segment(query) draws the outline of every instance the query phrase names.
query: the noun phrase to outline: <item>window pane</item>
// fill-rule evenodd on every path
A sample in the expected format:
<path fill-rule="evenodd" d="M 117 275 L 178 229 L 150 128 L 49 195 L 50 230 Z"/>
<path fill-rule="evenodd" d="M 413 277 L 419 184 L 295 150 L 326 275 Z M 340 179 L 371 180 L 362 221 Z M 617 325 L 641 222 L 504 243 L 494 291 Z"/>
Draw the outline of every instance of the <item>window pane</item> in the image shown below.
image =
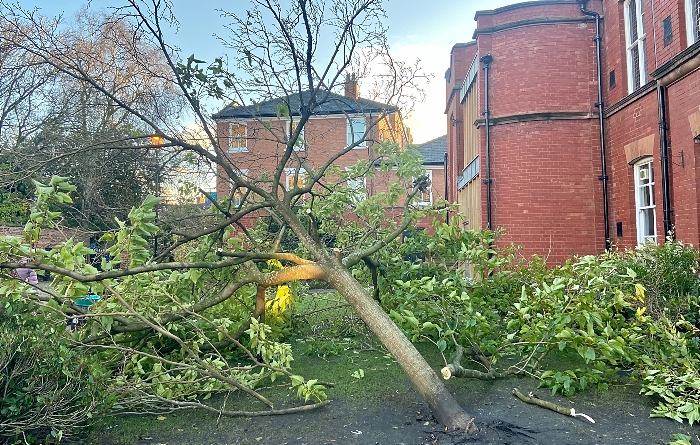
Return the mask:
<path fill-rule="evenodd" d="M 297 150 L 301 150 L 306 149 L 305 132 L 305 127 L 302 127 L 297 140 L 295 144 L 295 149 Z M 291 139 L 291 137 L 296 130 L 297 128 L 297 124 L 296 122 L 292 122 L 290 126 L 290 132 L 289 136 Z"/>
<path fill-rule="evenodd" d="M 640 199 L 639 206 L 642 207 L 648 207 L 651 203 L 651 198 L 650 189 L 647 187 L 643 187 L 645 188 L 640 189 Z"/>
<path fill-rule="evenodd" d="M 639 181 L 640 185 L 650 184 L 650 178 L 651 180 L 650 164 L 646 163 L 648 164 L 643 164 L 639 166 Z"/>
<path fill-rule="evenodd" d="M 230 126 L 230 148 L 247 148 L 246 129 L 246 125 L 232 124 Z"/>
<path fill-rule="evenodd" d="M 629 93 L 633 92 L 641 86 L 646 83 L 645 39 L 643 2 L 636 0 L 627 0 L 626 5 L 626 16 L 627 60 L 629 79 Z"/>
<path fill-rule="evenodd" d="M 352 204 L 357 204 L 366 199 L 365 181 L 364 178 L 356 178 L 352 179 L 347 179 L 347 186 L 351 195 L 350 197 Z"/>
<path fill-rule="evenodd" d="M 692 12 L 690 12 L 692 15 L 692 20 L 694 40 L 695 42 L 700 41 L 700 0 L 695 0 L 693 5 L 691 5 Z"/>
<path fill-rule="evenodd" d="M 628 8 L 630 39 L 630 43 L 633 43 L 638 40 L 638 33 L 637 28 L 638 24 L 637 19 L 637 9 L 636 0 L 630 0 Z"/>
<path fill-rule="evenodd" d="M 364 135 L 365 131 L 365 122 L 364 118 L 358 118 L 356 119 L 352 119 L 348 121 L 347 136 L 347 145 L 350 145 L 362 139 Z"/>
<path fill-rule="evenodd" d="M 655 220 L 654 209 L 645 209 L 641 211 L 642 231 L 642 235 L 646 238 L 655 236 Z"/>
<path fill-rule="evenodd" d="M 654 194 L 654 189 L 653 164 L 650 158 L 635 165 L 635 178 L 637 221 L 637 240 L 640 245 L 649 241 L 656 242 L 656 224 Z"/>

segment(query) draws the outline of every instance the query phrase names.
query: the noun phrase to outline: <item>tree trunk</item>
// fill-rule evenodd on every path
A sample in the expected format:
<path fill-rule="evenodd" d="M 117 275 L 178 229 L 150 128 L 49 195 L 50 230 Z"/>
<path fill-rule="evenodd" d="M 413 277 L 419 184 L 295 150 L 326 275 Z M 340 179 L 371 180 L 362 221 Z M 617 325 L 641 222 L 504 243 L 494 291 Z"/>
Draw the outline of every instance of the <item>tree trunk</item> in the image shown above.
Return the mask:
<path fill-rule="evenodd" d="M 348 302 L 401 366 L 415 387 L 426 402 L 438 421 L 450 429 L 461 429 L 469 432 L 475 430 L 473 416 L 469 415 L 458 403 L 447 389 L 442 381 L 413 345 L 400 330 L 379 305 L 350 273 L 342 267 L 334 266 L 328 271 L 327 282 L 337 290 Z"/>

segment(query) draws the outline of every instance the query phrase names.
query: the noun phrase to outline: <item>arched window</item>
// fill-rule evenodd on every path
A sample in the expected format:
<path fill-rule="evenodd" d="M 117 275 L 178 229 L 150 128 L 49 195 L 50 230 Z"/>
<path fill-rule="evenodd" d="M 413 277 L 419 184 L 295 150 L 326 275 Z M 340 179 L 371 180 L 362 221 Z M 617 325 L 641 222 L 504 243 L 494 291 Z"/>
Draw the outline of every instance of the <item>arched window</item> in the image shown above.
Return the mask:
<path fill-rule="evenodd" d="M 641 160 L 634 165 L 636 213 L 637 239 L 639 246 L 648 242 L 657 242 L 656 219 L 655 209 L 653 159 L 649 157 Z"/>

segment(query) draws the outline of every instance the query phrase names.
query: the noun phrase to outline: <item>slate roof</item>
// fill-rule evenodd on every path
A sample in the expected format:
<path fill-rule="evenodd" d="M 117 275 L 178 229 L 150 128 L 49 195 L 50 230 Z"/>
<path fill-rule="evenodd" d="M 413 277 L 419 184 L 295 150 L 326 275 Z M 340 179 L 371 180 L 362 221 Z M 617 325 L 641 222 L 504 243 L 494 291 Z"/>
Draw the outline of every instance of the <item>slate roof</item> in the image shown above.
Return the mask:
<path fill-rule="evenodd" d="M 390 113 L 398 111 L 397 107 L 362 98 L 354 99 L 328 91 L 319 91 L 315 100 L 324 102 L 317 103 L 313 115 L 318 116 L 328 115 L 366 113 L 376 113 L 385 112 Z M 298 94 L 264 101 L 254 105 L 242 106 L 229 105 L 219 112 L 213 115 L 214 119 L 256 118 L 265 117 L 278 117 L 278 104 L 284 103 L 285 98 L 289 103 L 291 115 L 296 116 L 300 115 L 300 99 Z M 307 104 L 312 91 L 302 91 L 303 102 Z"/>
<path fill-rule="evenodd" d="M 444 155 L 447 151 L 447 135 L 445 135 L 419 145 L 415 148 L 423 155 L 425 165 L 444 165 Z"/>

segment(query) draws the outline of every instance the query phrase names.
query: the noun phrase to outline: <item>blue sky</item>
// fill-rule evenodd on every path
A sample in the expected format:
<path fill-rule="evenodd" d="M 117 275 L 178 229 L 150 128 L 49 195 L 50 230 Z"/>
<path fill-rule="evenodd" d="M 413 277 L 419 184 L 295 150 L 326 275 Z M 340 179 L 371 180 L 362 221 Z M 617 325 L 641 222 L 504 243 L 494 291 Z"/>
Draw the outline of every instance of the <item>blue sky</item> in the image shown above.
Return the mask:
<path fill-rule="evenodd" d="M 387 0 L 384 5 L 387 13 L 388 37 L 395 57 L 408 61 L 420 58 L 423 70 L 434 75 L 432 81 L 426 87 L 427 97 L 424 102 L 416 105 L 415 110 L 406 118 L 416 143 L 426 142 L 446 133 L 444 72 L 448 68 L 450 50 L 455 43 L 470 41 L 475 26 L 474 15 L 477 10 L 491 9 L 518 2 L 514 0 Z M 174 12 L 180 23 L 179 32 L 168 37 L 171 43 L 181 48 L 184 57 L 193 54 L 204 60 L 211 60 L 226 52 L 213 35 L 216 31 L 225 35 L 221 27 L 229 21 L 222 19 L 217 9 L 225 9 L 232 12 L 243 12 L 250 3 L 246 0 L 232 0 L 228 2 L 219 0 L 172 0 Z M 63 12 L 67 17 L 89 2 L 84 0 L 20 0 L 20 4 L 25 8 L 38 7 L 44 15 L 54 16 Z M 96 10 L 122 4 L 120 0 L 93 0 L 89 1 L 90 9 Z"/>

